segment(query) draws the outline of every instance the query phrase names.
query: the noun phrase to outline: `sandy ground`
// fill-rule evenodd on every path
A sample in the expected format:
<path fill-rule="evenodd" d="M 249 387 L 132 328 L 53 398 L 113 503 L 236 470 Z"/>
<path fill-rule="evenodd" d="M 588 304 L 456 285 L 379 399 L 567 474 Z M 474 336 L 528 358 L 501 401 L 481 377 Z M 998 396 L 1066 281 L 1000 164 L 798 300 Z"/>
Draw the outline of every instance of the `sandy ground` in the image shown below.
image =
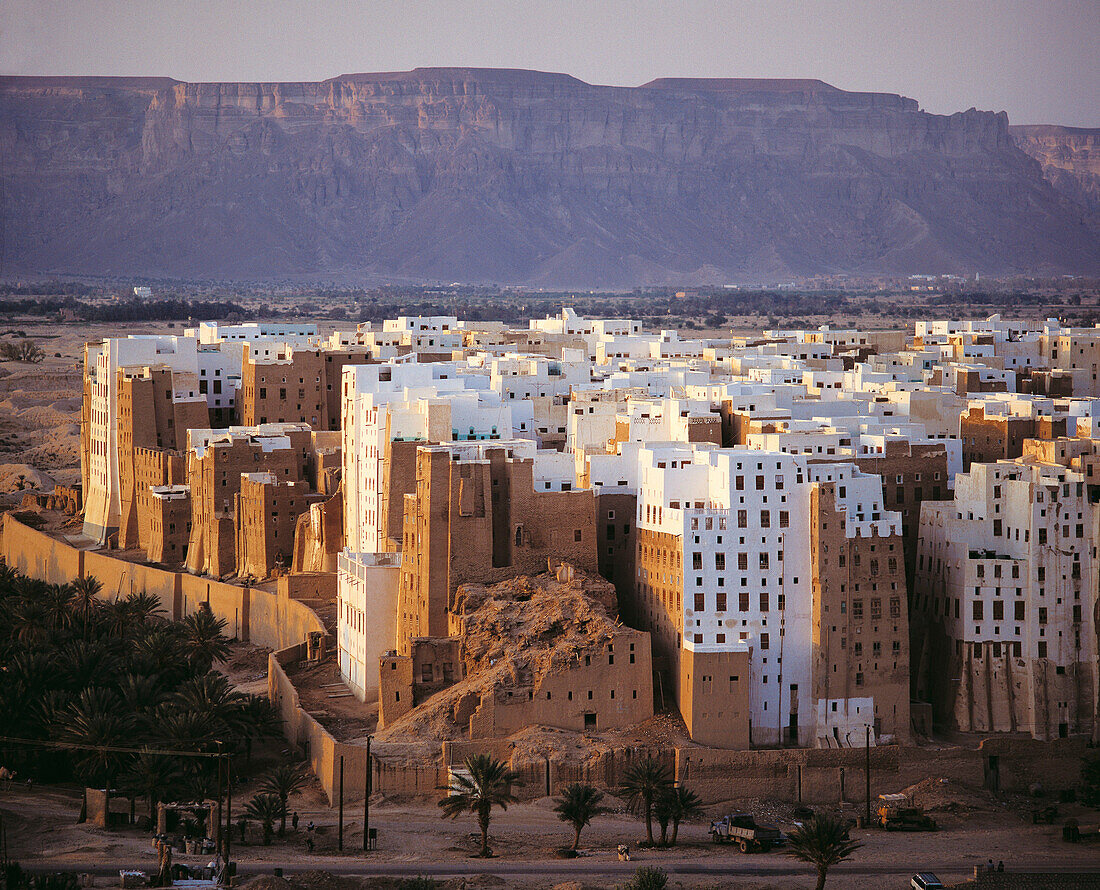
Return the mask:
<path fill-rule="evenodd" d="M 50 491 L 55 483 L 70 484 L 80 481 L 79 450 L 84 345 L 86 341 L 119 335 L 121 328 L 127 333 L 167 332 L 164 323 L 144 323 L 127 325 L 16 321 L 6 325 L 0 331 L 5 340 L 12 340 L 11 331 L 22 331 L 39 345 L 47 356 L 40 364 L 0 362 L 0 508 L 19 502 L 21 495 L 17 488 L 19 475 L 41 490 Z"/>
<path fill-rule="evenodd" d="M 299 828 L 266 848 L 260 843 L 258 827 L 250 825 L 245 845 L 234 830 L 234 857 L 244 867 L 354 867 L 355 863 L 390 864 L 404 867 L 445 863 L 469 863 L 477 845 L 476 826 L 471 817 L 445 822 L 431 802 L 392 803 L 376 796 L 371 808 L 372 825 L 379 829 L 379 849 L 366 855 L 361 851 L 362 809 L 358 803 L 345 812 L 345 853 L 336 853 L 337 817 L 315 785 L 291 801 L 300 818 Z M 933 869 L 942 877 L 964 878 L 974 865 L 990 857 L 1005 862 L 1007 868 L 1061 868 L 1100 869 L 1100 844 L 1069 846 L 1060 841 L 1060 826 L 1035 826 L 1017 811 L 993 806 L 980 812 L 938 813 L 942 831 L 909 834 L 854 830 L 853 834 L 865 844 L 852 858 L 852 865 L 897 866 L 892 874 L 845 874 L 842 867 L 830 878 L 829 887 L 903 887 L 914 870 Z M 155 866 L 149 835 L 135 830 L 108 832 L 74 822 L 80 803 L 77 789 L 16 789 L 0 792 L 0 808 L 12 856 L 27 866 L 47 862 L 58 869 L 92 862 Z M 681 827 L 680 842 L 674 850 L 642 850 L 635 845 L 645 836 L 641 821 L 623 811 L 617 800 L 606 798 L 613 811 L 597 818 L 581 838 L 588 863 L 614 862 L 616 843 L 627 842 L 633 846 L 633 864 L 728 864 L 731 874 L 744 867 L 795 873 L 744 877 L 735 882 L 715 882 L 713 877 L 678 876 L 671 886 L 732 886 L 790 888 L 812 886 L 809 876 L 780 851 L 744 857 L 709 842 L 704 819 Z M 556 849 L 571 842 L 570 831 L 555 818 L 550 797 L 496 812 L 491 831 L 496 867 L 556 861 Z M 305 826 L 315 822 L 316 851 L 307 853 Z M 740 805 L 733 802 L 709 810 L 708 818 Z M 513 886 L 541 886 L 533 877 Z"/>

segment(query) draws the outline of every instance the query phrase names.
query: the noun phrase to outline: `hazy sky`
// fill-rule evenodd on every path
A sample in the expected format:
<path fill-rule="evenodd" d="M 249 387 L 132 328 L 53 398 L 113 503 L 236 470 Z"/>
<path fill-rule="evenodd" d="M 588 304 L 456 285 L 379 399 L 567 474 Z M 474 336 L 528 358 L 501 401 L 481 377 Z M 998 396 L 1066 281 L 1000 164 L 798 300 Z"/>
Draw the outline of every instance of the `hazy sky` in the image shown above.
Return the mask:
<path fill-rule="evenodd" d="M 1100 127 L 1100 0 L 850 0 L 787 0 L 707 2 L 528 0 L 471 2 L 399 0 L 311 0 L 0 0 L 0 74 L 166 75 L 182 80 L 319 80 L 343 73 L 400 70 L 421 66 L 501 66 L 565 72 L 592 83 L 637 85 L 659 76 L 816 77 L 845 89 L 896 92 L 915 98 L 929 111 L 947 113 L 971 108 L 1006 110 L 1013 122 Z"/>

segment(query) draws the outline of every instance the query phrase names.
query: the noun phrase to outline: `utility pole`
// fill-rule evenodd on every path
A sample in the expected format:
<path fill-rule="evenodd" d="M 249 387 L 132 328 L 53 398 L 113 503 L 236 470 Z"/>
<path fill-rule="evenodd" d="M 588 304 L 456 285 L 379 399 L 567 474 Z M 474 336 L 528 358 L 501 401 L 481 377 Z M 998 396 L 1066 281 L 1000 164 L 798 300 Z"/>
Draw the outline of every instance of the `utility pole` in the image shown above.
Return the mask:
<path fill-rule="evenodd" d="M 218 774 L 218 792 L 217 821 L 219 836 L 218 850 L 222 851 L 222 842 L 221 833 L 223 829 L 223 781 L 224 757 L 222 751 L 222 742 L 217 740 L 218 752 L 217 762 Z"/>
<path fill-rule="evenodd" d="M 366 747 L 366 764 L 364 808 L 363 849 L 366 852 L 369 848 L 369 833 L 370 829 L 369 812 L 370 797 L 372 789 L 372 771 L 371 748 L 372 736 L 368 735 Z"/>
<path fill-rule="evenodd" d="M 226 779 L 225 848 L 225 865 L 227 877 L 229 877 L 230 862 L 231 856 L 231 835 L 232 825 L 231 820 L 232 800 L 231 755 L 232 754 L 226 753 Z"/>
<path fill-rule="evenodd" d="M 339 804 L 338 827 L 338 852 L 343 850 L 344 803 L 344 757 L 342 754 L 340 758 L 339 777 Z"/>
<path fill-rule="evenodd" d="M 871 727 L 869 723 L 866 727 L 865 758 L 866 801 L 865 822 L 866 826 L 870 828 L 871 822 L 871 786 L 870 777 L 871 773 L 870 758 L 870 737 Z"/>

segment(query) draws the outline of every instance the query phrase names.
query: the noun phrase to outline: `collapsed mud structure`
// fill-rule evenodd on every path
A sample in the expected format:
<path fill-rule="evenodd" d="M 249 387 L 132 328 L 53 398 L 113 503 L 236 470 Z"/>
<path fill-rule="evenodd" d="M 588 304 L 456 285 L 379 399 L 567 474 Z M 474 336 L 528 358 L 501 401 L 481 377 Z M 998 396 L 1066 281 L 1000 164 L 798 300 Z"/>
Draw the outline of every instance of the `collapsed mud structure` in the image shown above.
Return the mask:
<path fill-rule="evenodd" d="M 554 572 L 518 577 L 490 586 L 467 584 L 457 589 L 450 612 L 450 637 L 413 639 L 411 656 L 390 654 L 383 658 L 381 674 L 380 740 L 398 742 L 404 737 L 428 737 L 440 740 L 504 738 L 532 725 L 579 731 L 622 729 L 653 717 L 652 666 L 649 635 L 621 625 L 616 619 L 616 588 L 606 581 L 563 562 Z"/>

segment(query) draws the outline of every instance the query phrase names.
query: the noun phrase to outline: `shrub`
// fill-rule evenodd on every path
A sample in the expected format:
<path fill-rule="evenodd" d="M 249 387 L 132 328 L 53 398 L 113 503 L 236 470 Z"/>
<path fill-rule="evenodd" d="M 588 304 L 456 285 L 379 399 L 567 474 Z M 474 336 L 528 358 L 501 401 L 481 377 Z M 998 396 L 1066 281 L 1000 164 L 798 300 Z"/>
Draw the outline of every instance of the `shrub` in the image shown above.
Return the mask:
<path fill-rule="evenodd" d="M 664 890 L 668 880 L 668 876 L 661 868 L 643 866 L 638 868 L 630 885 L 630 890 Z"/>

